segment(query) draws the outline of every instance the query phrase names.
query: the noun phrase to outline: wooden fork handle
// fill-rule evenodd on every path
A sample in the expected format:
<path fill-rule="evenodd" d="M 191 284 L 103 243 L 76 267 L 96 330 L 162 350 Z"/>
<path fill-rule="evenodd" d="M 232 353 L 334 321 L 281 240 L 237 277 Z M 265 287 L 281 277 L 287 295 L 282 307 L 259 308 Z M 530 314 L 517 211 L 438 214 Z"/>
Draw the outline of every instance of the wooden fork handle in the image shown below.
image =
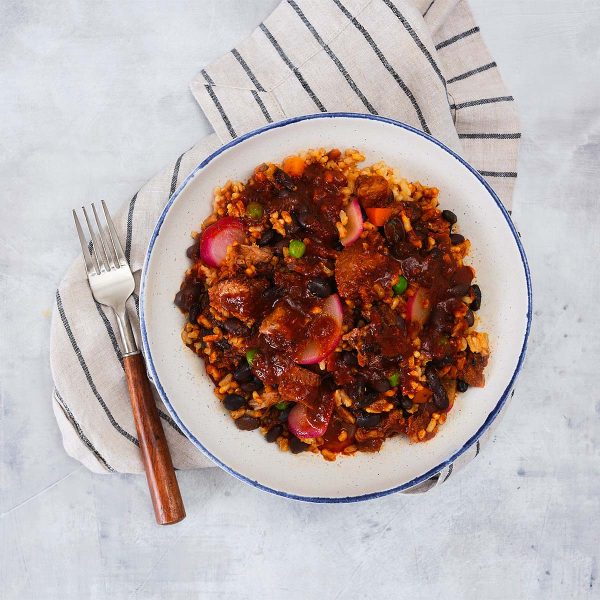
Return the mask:
<path fill-rule="evenodd" d="M 186 514 L 171 457 L 156 405 L 151 390 L 142 355 L 138 353 L 124 356 L 124 365 L 132 408 L 139 441 L 140 449 L 153 504 L 157 523 L 163 525 L 176 523 L 185 518 Z"/>

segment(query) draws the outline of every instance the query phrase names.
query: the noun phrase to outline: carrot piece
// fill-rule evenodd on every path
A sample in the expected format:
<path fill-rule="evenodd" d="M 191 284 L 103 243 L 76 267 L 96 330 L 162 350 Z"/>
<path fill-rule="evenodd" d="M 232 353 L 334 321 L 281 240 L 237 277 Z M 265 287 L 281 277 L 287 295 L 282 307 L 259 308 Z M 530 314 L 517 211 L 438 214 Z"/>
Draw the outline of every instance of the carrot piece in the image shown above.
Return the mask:
<path fill-rule="evenodd" d="M 300 177 L 303 173 L 306 165 L 304 160 L 298 156 L 290 156 L 283 161 L 282 167 L 284 172 L 288 175 L 294 177 Z"/>
<path fill-rule="evenodd" d="M 432 392 L 428 388 L 424 387 L 420 387 L 414 394 L 413 402 L 418 404 L 422 404 L 428 402 L 432 396 Z"/>
<path fill-rule="evenodd" d="M 366 208 L 365 211 L 367 214 L 369 221 L 376 226 L 379 227 L 384 225 L 390 217 L 392 213 L 392 208 L 379 208 L 374 207 L 370 208 Z"/>

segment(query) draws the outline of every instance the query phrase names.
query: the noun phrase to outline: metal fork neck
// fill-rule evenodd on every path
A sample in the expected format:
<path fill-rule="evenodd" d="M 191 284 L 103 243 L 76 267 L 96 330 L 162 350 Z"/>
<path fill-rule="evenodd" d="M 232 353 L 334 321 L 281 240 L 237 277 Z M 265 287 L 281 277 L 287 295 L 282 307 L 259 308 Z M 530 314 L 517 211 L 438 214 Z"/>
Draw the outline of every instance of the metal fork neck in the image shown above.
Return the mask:
<path fill-rule="evenodd" d="M 121 340 L 122 348 L 121 348 L 123 356 L 140 353 L 138 349 L 129 318 L 124 307 L 119 310 L 115 310 L 116 318 Z"/>

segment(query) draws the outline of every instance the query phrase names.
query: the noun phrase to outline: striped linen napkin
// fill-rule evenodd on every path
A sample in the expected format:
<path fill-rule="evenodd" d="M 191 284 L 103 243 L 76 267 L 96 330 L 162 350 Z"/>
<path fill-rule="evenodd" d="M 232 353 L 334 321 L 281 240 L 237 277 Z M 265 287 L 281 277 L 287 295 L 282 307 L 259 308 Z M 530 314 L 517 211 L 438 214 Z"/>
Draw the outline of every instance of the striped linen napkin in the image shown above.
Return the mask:
<path fill-rule="evenodd" d="M 347 111 L 377 114 L 398 119 L 432 134 L 462 155 L 483 174 L 510 210 L 515 177 L 520 136 L 517 110 L 484 43 L 466 0 L 285 0 L 244 42 L 203 70 L 191 83 L 192 91 L 215 131 L 140 189 L 114 219 L 125 241 L 126 253 L 137 281 L 152 230 L 165 203 L 188 173 L 215 148 L 249 130 L 287 117 L 316 112 Z M 70 267 L 57 290 L 51 341 L 51 363 L 54 380 L 53 405 L 67 452 L 95 472 L 143 472 L 112 313 L 94 301 L 88 287 L 81 256 Z M 210 466 L 210 462 L 192 446 L 157 399 L 175 466 L 180 469 Z M 420 488 L 425 490 L 443 481 L 479 452 L 480 443 Z M 138 298 L 134 293 L 130 308 L 131 315 L 137 314 Z"/>

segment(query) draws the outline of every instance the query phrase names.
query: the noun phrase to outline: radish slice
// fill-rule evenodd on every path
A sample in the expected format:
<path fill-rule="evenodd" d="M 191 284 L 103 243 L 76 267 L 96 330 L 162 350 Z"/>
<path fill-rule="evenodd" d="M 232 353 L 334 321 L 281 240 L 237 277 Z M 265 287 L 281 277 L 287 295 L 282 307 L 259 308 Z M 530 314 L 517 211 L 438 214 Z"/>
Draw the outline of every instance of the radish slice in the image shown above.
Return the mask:
<path fill-rule="evenodd" d="M 293 407 L 288 416 L 288 428 L 297 438 L 316 438 L 324 435 L 326 431 L 330 421 L 334 406 L 334 400 L 332 395 L 323 396 L 322 402 L 317 409 L 311 409 L 302 404 L 298 403 Z"/>
<path fill-rule="evenodd" d="M 346 236 L 340 240 L 345 247 L 351 244 L 359 238 L 363 230 L 363 219 L 360 206 L 357 200 L 355 198 L 348 206 L 345 211 L 348 217 L 348 221 L 345 227 L 347 232 Z"/>
<path fill-rule="evenodd" d="M 421 287 L 417 291 L 407 302 L 407 321 L 423 326 L 427 320 L 431 311 L 430 301 L 428 296 L 427 289 Z"/>
<path fill-rule="evenodd" d="M 221 264 L 225 257 L 227 252 L 227 248 L 235 242 L 243 242 L 245 237 L 243 224 L 238 218 L 232 217 L 223 217 L 203 231 L 200 242 L 200 257 L 205 264 L 210 267 L 217 267 Z"/>
<path fill-rule="evenodd" d="M 320 362 L 335 350 L 342 336 L 342 332 L 343 310 L 341 300 L 337 294 L 333 294 L 326 298 L 322 305 L 322 312 L 317 315 L 308 326 L 308 333 L 310 339 L 298 354 L 297 362 L 300 364 L 315 364 Z"/>

